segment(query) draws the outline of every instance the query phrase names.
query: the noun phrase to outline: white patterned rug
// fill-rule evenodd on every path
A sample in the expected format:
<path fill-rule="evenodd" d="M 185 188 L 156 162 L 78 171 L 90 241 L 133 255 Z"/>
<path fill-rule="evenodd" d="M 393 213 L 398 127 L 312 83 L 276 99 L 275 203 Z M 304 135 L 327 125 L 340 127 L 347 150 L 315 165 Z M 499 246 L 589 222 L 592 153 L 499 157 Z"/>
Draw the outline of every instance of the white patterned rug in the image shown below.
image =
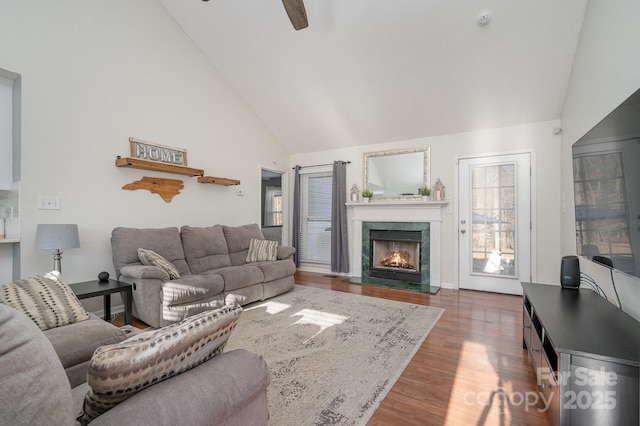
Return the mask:
<path fill-rule="evenodd" d="M 247 305 L 225 349 L 245 348 L 264 357 L 271 371 L 271 383 L 268 389 L 270 424 L 276 426 L 322 425 L 364 425 L 375 411 L 443 313 L 443 309 L 296 285 L 293 291 L 262 302 Z"/>

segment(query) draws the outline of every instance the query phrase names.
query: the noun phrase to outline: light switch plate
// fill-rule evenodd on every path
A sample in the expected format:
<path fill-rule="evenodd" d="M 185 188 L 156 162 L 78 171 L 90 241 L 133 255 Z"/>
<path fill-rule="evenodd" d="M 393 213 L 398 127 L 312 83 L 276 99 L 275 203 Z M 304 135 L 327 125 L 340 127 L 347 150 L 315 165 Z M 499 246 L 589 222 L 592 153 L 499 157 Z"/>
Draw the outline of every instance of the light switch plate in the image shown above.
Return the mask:
<path fill-rule="evenodd" d="M 59 196 L 37 196 L 37 208 L 41 210 L 61 210 L 61 202 Z"/>

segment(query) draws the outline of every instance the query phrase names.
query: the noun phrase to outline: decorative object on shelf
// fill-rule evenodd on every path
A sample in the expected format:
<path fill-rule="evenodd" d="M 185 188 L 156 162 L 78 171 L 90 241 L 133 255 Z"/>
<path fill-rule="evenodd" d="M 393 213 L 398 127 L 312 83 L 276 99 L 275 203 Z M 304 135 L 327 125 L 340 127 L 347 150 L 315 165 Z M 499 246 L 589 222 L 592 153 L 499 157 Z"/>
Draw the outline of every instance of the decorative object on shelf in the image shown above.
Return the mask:
<path fill-rule="evenodd" d="M 152 171 L 170 173 L 192 176 L 204 176 L 204 169 L 198 169 L 158 162 L 145 160 L 134 158 L 121 158 L 119 155 L 116 159 L 116 167 L 129 167 Z"/>
<path fill-rule="evenodd" d="M 363 201 L 363 202 L 367 203 L 369 202 L 371 197 L 373 197 L 373 193 L 372 191 L 368 189 L 364 189 L 362 193 Z"/>
<path fill-rule="evenodd" d="M 353 185 L 350 192 L 350 198 L 351 202 L 355 203 L 359 202 L 360 194 L 359 188 L 358 188 L 356 184 L 353 184 Z"/>
<path fill-rule="evenodd" d="M 427 186 L 423 186 L 418 189 L 418 193 L 421 195 L 423 200 L 428 200 L 431 193 L 431 191 L 429 187 Z"/>
<path fill-rule="evenodd" d="M 198 178 L 198 182 L 201 183 L 208 183 L 229 186 L 236 185 L 240 185 L 240 180 L 210 176 L 202 176 Z"/>
<path fill-rule="evenodd" d="M 445 186 L 444 186 L 439 178 L 437 178 L 433 186 L 432 192 L 434 196 L 435 201 L 444 201 L 445 199 Z"/>
<path fill-rule="evenodd" d="M 61 260 L 63 252 L 60 249 L 80 248 L 78 228 L 78 224 L 38 224 L 36 229 L 35 244 L 35 249 L 45 249 L 54 250 L 53 255 L 54 264 L 53 269 L 61 273 Z"/>
<path fill-rule="evenodd" d="M 109 277 L 109 273 L 105 271 L 98 273 L 98 278 L 100 282 L 108 282 Z"/>
<path fill-rule="evenodd" d="M 131 157 L 140 159 L 181 166 L 187 166 L 187 154 L 186 149 L 169 147 L 145 141 L 140 140 L 130 137 Z"/>
<path fill-rule="evenodd" d="M 144 189 L 148 190 L 152 193 L 157 193 L 167 202 L 171 202 L 172 198 L 181 192 L 179 191 L 185 187 L 182 180 L 169 179 L 150 177 L 145 176 L 141 180 L 130 183 L 123 186 L 122 189 L 131 190 Z"/>

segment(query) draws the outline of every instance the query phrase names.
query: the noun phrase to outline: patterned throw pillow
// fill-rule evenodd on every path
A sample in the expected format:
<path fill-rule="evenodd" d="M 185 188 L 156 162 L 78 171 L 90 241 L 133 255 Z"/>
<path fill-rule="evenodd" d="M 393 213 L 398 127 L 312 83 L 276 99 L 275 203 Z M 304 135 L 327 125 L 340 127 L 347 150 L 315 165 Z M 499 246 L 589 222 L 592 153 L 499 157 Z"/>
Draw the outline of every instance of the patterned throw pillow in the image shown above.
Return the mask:
<path fill-rule="evenodd" d="M 242 311 L 239 305 L 228 305 L 217 310 L 211 310 L 197 314 L 182 321 L 159 329 L 141 333 L 120 343 L 99 347 L 95 352 L 89 364 L 87 381 L 90 388 L 84 399 L 83 412 L 78 419 L 82 424 L 86 424 L 113 407 L 143 389 L 188 370 L 222 353 L 227 341 L 236 325 Z"/>
<path fill-rule="evenodd" d="M 175 279 L 180 278 L 179 272 L 173 264 L 157 253 L 153 251 L 139 248 L 137 252 L 140 260 L 144 265 L 158 266 L 164 269 L 169 275 L 171 279 Z"/>
<path fill-rule="evenodd" d="M 273 261 L 277 259 L 277 255 L 278 241 L 264 240 L 253 238 L 250 241 L 249 249 L 248 250 L 246 260 L 247 263 L 253 262 L 268 261 Z"/>
<path fill-rule="evenodd" d="M 12 283 L 0 286 L 0 302 L 9 306 L 25 314 L 35 322 L 42 331 L 70 324 L 89 319 L 89 316 L 70 287 L 62 282 L 60 272 L 53 271 L 41 276 L 35 276 L 19 280 Z"/>

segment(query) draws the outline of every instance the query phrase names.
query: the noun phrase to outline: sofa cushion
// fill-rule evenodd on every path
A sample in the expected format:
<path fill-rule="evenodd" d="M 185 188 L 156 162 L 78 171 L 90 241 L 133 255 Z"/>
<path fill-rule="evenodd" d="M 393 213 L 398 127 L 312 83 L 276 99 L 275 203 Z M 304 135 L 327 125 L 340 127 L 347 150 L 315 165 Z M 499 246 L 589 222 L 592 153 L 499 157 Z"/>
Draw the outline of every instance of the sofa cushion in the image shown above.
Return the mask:
<path fill-rule="evenodd" d="M 103 320 L 90 313 L 90 319 L 81 322 L 47 330 L 43 333 L 51 343 L 59 358 L 64 368 L 68 368 L 80 363 L 88 361 L 99 346 L 121 342 L 129 336 L 125 331 Z"/>
<path fill-rule="evenodd" d="M 251 238 L 254 238 L 264 240 L 264 237 L 260 228 L 257 224 L 249 224 L 237 227 L 223 226 L 223 230 L 227 244 L 232 265 L 236 266 L 245 264 Z"/>
<path fill-rule="evenodd" d="M 0 396 L 0 425 L 70 425 L 74 423 L 74 417 L 71 389 L 63 368 L 52 346 L 39 328 L 25 315 L 6 305 L 0 304 L 0 377 L 2 389 Z"/>
<path fill-rule="evenodd" d="M 236 305 L 195 315 L 180 322 L 154 331 L 143 332 L 118 344 L 104 346 L 96 350 L 89 365 L 88 382 L 90 388 L 85 397 L 82 415 L 78 420 L 85 424 L 139 391 L 192 368 L 208 360 L 221 353 L 243 309 Z"/>
<path fill-rule="evenodd" d="M 246 260 L 247 263 L 259 262 L 264 261 L 275 261 L 277 257 L 277 252 L 278 242 L 276 241 L 256 239 L 257 238 L 251 238 L 248 250 Z"/>
<path fill-rule="evenodd" d="M 224 281 L 224 288 L 225 292 L 250 286 L 254 284 L 262 283 L 264 280 L 264 276 L 260 268 L 252 264 L 251 265 L 233 266 L 216 270 L 215 273 L 223 277 Z"/>
<path fill-rule="evenodd" d="M 154 251 L 141 248 L 139 248 L 137 252 L 140 260 L 143 265 L 152 266 L 158 266 L 165 270 L 168 274 L 171 279 L 176 279 L 181 277 L 175 266 L 170 262 L 155 252 Z"/>
<path fill-rule="evenodd" d="M 207 271 L 232 265 L 223 229 L 221 225 L 217 225 L 210 227 L 193 227 L 185 225 L 181 227 L 181 237 L 186 259 L 193 274 L 199 274 Z"/>
<path fill-rule="evenodd" d="M 122 267 L 134 264 L 141 265 L 137 252 L 138 248 L 142 248 L 154 251 L 174 265 L 180 275 L 187 275 L 191 273 L 186 261 L 178 227 L 161 228 L 155 229 L 151 228 L 145 229 L 135 228 L 117 227 L 113 229 L 111 239 L 112 253 L 112 257 L 116 274 L 116 278 L 120 276 Z"/>
<path fill-rule="evenodd" d="M 70 287 L 61 281 L 61 274 L 57 271 L 53 271 L 44 275 L 25 278 L 12 283 L 0 286 L 0 303 L 8 305 L 25 314 L 35 322 L 41 330 L 45 330 L 87 320 L 89 316 Z"/>

